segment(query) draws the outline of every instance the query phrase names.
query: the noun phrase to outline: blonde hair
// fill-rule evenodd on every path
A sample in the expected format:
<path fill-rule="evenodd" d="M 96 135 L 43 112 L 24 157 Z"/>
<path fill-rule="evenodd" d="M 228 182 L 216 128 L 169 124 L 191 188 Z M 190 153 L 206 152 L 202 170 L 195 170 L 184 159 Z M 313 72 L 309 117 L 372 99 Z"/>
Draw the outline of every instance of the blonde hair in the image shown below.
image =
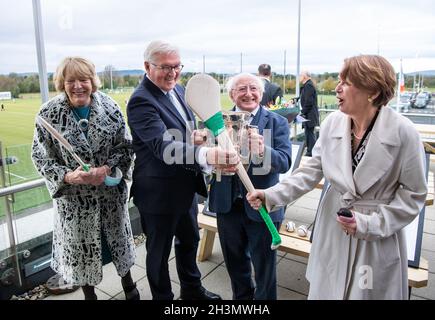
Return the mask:
<path fill-rule="evenodd" d="M 79 57 L 66 57 L 60 64 L 57 68 L 54 77 L 54 82 L 56 90 L 60 92 L 65 92 L 65 79 L 68 75 L 74 78 L 86 78 L 91 80 L 92 84 L 92 92 L 97 91 L 101 84 L 95 70 L 95 65 L 87 59 Z"/>
<path fill-rule="evenodd" d="M 348 80 L 357 88 L 365 90 L 371 94 L 379 93 L 377 97 L 372 101 L 374 107 L 381 107 L 386 105 L 394 96 L 394 92 L 396 84 L 396 77 L 394 69 L 390 63 L 383 57 L 376 55 L 360 55 L 345 59 L 343 68 L 339 75 L 342 80 Z"/>

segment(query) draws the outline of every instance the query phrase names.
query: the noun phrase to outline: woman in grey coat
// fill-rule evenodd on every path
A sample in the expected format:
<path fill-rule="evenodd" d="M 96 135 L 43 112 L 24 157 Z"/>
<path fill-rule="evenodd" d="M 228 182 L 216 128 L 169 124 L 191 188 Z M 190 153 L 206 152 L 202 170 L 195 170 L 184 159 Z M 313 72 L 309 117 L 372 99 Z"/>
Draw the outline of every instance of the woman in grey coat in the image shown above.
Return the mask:
<path fill-rule="evenodd" d="M 37 121 L 34 136 L 32 150 L 32 159 L 36 168 L 46 180 L 46 184 L 54 202 L 55 218 L 53 235 L 52 268 L 71 284 L 81 286 L 86 299 L 96 299 L 94 287 L 102 281 L 103 246 L 107 247 L 121 280 L 127 299 L 139 299 L 139 293 L 131 277 L 130 269 L 134 263 L 135 251 L 127 205 L 127 186 L 124 180 L 110 184 L 106 177 L 120 170 L 125 178 L 132 162 L 131 140 L 119 107 L 110 97 L 98 91 L 99 81 L 93 64 L 88 60 L 77 57 L 67 57 L 58 67 L 54 79 L 57 90 L 62 93 L 42 105 L 38 115 L 51 124 L 73 147 L 76 154 L 92 168 L 87 173 L 67 150 Z"/>
<path fill-rule="evenodd" d="M 257 190 L 246 197 L 255 209 L 264 201 L 269 211 L 287 204 L 314 188 L 324 176 L 331 184 L 320 202 L 306 276 L 310 284 L 309 299 L 407 299 L 408 289 L 407 264 L 407 251 L 404 227 L 413 221 L 424 206 L 427 190 L 425 171 L 424 150 L 418 133 L 410 121 L 385 105 L 393 98 L 396 81 L 394 69 L 387 60 L 379 56 L 363 55 L 346 59 L 336 88 L 339 110 L 328 116 L 321 125 L 320 136 L 313 150 L 313 156 L 304 167 L 295 170 L 293 174 L 278 184 L 265 190 Z M 348 208 L 353 216 L 347 218 L 335 214 L 342 208 Z"/>

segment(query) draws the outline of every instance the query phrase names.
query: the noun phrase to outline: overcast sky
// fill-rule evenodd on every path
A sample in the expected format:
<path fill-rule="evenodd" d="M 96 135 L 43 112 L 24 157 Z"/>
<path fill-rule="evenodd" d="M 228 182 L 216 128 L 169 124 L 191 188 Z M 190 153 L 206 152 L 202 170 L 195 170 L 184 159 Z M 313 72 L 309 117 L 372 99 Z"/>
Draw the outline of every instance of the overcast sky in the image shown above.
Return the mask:
<path fill-rule="evenodd" d="M 205 55 L 206 72 L 219 72 L 234 73 L 240 71 L 240 53 L 243 52 L 243 71 L 255 72 L 259 63 L 269 63 L 276 72 L 283 73 L 285 49 L 287 58 L 286 73 L 296 73 L 297 21 L 298 0 L 220 0 L 216 1 L 196 0 L 109 0 L 102 1 L 82 0 L 41 0 L 47 70 L 51 73 L 65 56 L 76 55 L 87 57 L 95 63 L 99 72 L 109 63 L 117 69 L 143 69 L 143 51 L 150 41 L 159 39 L 171 42 L 179 46 L 186 71 L 201 72 L 203 68 L 203 55 Z M 301 69 L 307 69 L 315 73 L 339 71 L 344 58 L 363 53 L 384 55 L 399 71 L 402 56 L 404 73 L 422 70 L 435 70 L 435 4 L 433 0 L 302 0 L 301 39 Z M 34 72 L 38 71 L 31 0 L 0 0 L 0 75 L 12 72 Z"/>

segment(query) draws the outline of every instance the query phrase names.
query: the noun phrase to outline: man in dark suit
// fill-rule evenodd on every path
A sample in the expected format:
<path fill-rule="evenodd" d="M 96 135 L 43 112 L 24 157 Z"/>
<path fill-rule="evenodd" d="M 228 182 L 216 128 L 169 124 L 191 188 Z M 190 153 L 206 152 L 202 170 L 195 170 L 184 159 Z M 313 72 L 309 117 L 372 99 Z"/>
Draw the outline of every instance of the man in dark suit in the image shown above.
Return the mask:
<path fill-rule="evenodd" d="M 201 285 L 200 274 L 196 262 L 199 234 L 197 220 L 197 202 L 196 193 L 206 196 L 206 188 L 202 171 L 214 158 L 223 156 L 234 160 L 237 155 L 222 152 L 220 148 L 202 148 L 191 142 L 195 132 L 195 123 L 193 114 L 184 101 L 184 89 L 177 84 L 182 68 L 178 49 L 170 44 L 159 41 L 152 41 L 144 52 L 144 63 L 146 74 L 142 82 L 136 89 L 128 102 L 127 108 L 128 122 L 133 138 L 133 145 L 136 155 L 131 192 L 135 205 L 139 208 L 143 230 L 146 236 L 146 244 L 147 254 L 146 259 L 147 275 L 153 299 L 170 300 L 174 297 L 169 276 L 168 261 L 174 236 L 176 240 L 174 244 L 177 270 L 181 288 L 181 298 L 187 300 L 209 300 L 220 299 L 220 296 L 208 291 Z"/>
<path fill-rule="evenodd" d="M 276 84 L 271 82 L 271 66 L 268 64 L 261 64 L 258 68 L 258 75 L 262 80 L 264 84 L 264 92 L 260 104 L 264 106 L 268 106 L 270 104 L 275 104 L 277 97 L 283 98 L 283 93 L 281 87 Z"/>
<path fill-rule="evenodd" d="M 304 128 L 306 141 L 307 150 L 305 155 L 311 157 L 312 153 L 312 149 L 314 146 L 317 138 L 314 130 L 316 126 L 319 126 L 319 114 L 317 100 L 317 94 L 316 89 L 311 79 L 310 73 L 307 71 L 303 71 L 300 75 L 300 81 L 303 85 L 301 89 L 300 97 L 301 113 L 302 116 L 309 121 L 303 123 L 302 126 Z"/>
<path fill-rule="evenodd" d="M 223 175 L 220 182 L 216 181 L 216 177 L 212 176 L 209 200 L 209 209 L 217 214 L 217 220 L 218 232 L 226 266 L 231 280 L 233 299 L 248 300 L 253 299 L 272 300 L 277 298 L 276 275 L 276 251 L 270 249 L 271 236 L 259 212 L 253 210 L 245 198 L 246 192 L 239 178 L 235 175 L 231 176 Z M 249 146 L 253 159 L 248 170 L 248 174 L 255 188 L 266 188 L 274 185 L 279 182 L 279 174 L 287 172 L 291 164 L 291 144 L 289 138 L 288 122 L 285 118 L 260 105 L 263 89 L 262 82 L 260 78 L 251 74 L 239 74 L 229 81 L 227 86 L 230 97 L 235 104 L 234 111 L 246 111 L 251 113 L 251 125 L 258 126 L 258 132 L 252 130 L 249 135 Z M 284 217 L 284 209 L 269 213 L 272 220 L 278 229 Z M 254 266 L 256 289 L 253 284 L 251 274 L 251 261 Z"/>

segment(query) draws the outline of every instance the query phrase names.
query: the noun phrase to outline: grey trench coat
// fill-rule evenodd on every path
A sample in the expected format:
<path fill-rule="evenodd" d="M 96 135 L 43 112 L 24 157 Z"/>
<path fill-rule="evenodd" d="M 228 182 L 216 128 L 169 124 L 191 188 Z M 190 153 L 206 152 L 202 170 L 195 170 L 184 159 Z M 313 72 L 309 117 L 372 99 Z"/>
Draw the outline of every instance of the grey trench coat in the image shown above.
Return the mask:
<path fill-rule="evenodd" d="M 289 203 L 314 188 L 323 176 L 331 183 L 319 206 L 313 236 L 313 241 L 307 268 L 306 276 L 310 284 L 309 299 L 407 299 L 408 292 L 406 239 L 403 228 L 414 220 L 424 206 L 427 190 L 424 151 L 420 137 L 410 121 L 388 107 L 382 107 L 374 126 L 363 158 L 353 174 L 351 163 L 351 118 L 339 111 L 335 112 L 327 117 L 321 125 L 320 137 L 313 150 L 313 156 L 304 167 L 299 168 L 290 176 L 278 184 L 266 190 L 266 206 L 271 210 Z M 355 212 L 357 230 L 355 236 L 346 236 L 336 219 L 336 213 L 340 207 L 352 208 Z"/>

